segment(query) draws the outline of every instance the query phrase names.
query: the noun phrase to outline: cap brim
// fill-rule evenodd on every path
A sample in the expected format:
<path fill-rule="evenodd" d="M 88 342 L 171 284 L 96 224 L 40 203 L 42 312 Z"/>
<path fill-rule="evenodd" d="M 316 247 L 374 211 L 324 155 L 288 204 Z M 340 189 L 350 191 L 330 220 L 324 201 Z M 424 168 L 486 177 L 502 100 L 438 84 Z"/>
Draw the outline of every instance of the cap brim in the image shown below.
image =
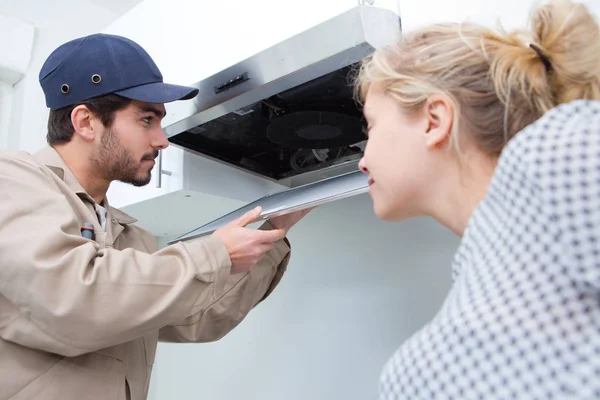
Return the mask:
<path fill-rule="evenodd" d="M 167 103 L 179 100 L 188 100 L 193 98 L 198 94 L 199 90 L 195 88 L 158 82 L 138 86 L 115 92 L 117 95 L 134 100 L 151 103 Z"/>

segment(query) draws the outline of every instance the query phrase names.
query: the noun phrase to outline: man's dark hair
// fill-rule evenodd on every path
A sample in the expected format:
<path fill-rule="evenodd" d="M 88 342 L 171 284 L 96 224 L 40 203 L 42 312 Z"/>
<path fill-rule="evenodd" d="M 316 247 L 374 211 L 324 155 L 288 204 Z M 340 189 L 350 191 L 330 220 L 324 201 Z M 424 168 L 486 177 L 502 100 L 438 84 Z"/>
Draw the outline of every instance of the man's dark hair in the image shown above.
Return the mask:
<path fill-rule="evenodd" d="M 78 105 L 85 105 L 89 110 L 100 118 L 105 127 L 111 127 L 114 120 L 115 112 L 125 108 L 133 101 L 131 100 L 114 94 L 110 94 L 77 103 L 57 110 L 50 110 L 48 125 L 47 141 L 49 145 L 61 144 L 70 142 L 74 133 L 74 128 L 71 122 L 71 113 Z"/>

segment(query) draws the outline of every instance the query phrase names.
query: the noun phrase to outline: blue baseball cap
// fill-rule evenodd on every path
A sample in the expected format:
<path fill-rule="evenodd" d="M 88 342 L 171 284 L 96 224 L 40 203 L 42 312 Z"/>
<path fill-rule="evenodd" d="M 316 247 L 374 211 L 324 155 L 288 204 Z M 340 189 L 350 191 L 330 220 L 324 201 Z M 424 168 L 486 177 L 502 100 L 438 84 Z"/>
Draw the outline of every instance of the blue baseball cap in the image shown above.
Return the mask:
<path fill-rule="evenodd" d="M 108 94 L 116 94 L 134 100 L 152 103 L 166 103 L 174 101 L 191 99 L 199 93 L 197 88 L 164 83 L 162 74 L 148 53 L 139 45 L 133 41 L 121 36 L 105 34 L 94 34 L 69 41 L 52 52 L 43 65 L 39 75 L 39 80 L 44 92 L 47 107 L 54 110 L 78 103 L 92 98 Z"/>

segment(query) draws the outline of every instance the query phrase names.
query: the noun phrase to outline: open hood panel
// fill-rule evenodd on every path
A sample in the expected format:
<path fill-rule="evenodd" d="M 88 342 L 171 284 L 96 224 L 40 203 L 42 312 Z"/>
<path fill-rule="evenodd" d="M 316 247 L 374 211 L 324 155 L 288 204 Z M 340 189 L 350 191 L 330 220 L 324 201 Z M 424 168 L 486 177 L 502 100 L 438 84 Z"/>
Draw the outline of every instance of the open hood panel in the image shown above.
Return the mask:
<path fill-rule="evenodd" d="M 239 218 L 256 207 L 261 205 L 262 211 L 259 220 L 265 220 L 292 212 L 314 207 L 330 202 L 368 192 L 368 185 L 364 184 L 364 176 L 359 172 L 353 172 L 298 187 L 277 193 L 265 196 L 195 229 L 169 242 L 171 244 L 181 241 L 185 241 L 210 234 L 229 223 Z"/>

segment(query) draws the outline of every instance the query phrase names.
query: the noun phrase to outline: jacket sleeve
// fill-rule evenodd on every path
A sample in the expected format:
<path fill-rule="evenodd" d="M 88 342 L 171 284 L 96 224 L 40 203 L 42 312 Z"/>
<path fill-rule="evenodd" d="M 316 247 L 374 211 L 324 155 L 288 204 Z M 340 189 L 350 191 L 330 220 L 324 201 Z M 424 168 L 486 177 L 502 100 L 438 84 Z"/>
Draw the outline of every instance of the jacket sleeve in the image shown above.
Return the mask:
<path fill-rule="evenodd" d="M 25 159 L 0 157 L 0 335 L 3 339 L 20 345 L 66 356 L 75 356 L 129 341 L 195 315 L 212 315 L 211 323 L 217 323 L 219 319 L 214 310 L 217 303 L 223 319 L 228 315 L 230 304 L 222 300 L 251 295 L 247 292 L 227 293 L 236 290 L 240 277 L 230 274 L 230 259 L 224 244 L 214 237 L 173 245 L 152 254 L 129 249 L 120 251 L 110 248 L 101 249 L 96 242 L 81 237 L 79 222 L 69 202 L 46 170 Z M 263 287 L 272 274 L 263 274 L 265 281 L 258 286 Z M 252 285 L 241 285 L 249 292 Z"/>
<path fill-rule="evenodd" d="M 176 324 L 170 325 L 162 328 L 159 333 L 159 341 L 164 342 L 206 342 L 218 340 L 238 325 L 252 309 L 256 305 L 267 297 L 274 289 L 281 279 L 287 267 L 291 255 L 289 242 L 285 239 L 276 243 L 275 247 L 264 255 L 251 271 L 227 282 L 227 287 L 222 291 L 223 296 L 210 305 Z M 271 224 L 267 222 L 258 229 L 272 229 Z"/>

